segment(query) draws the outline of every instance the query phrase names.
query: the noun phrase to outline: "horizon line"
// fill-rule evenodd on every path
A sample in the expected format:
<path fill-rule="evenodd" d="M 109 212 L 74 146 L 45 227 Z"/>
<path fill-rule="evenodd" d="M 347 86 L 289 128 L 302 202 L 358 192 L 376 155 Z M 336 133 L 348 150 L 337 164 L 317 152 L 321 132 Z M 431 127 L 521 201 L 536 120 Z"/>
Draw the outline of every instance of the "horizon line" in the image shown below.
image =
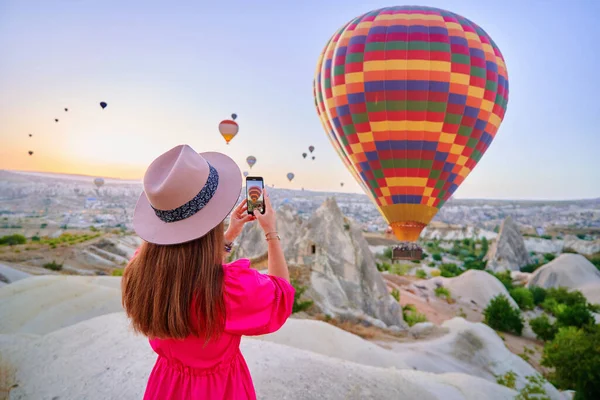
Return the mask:
<path fill-rule="evenodd" d="M 511 199 L 485 198 L 452 198 L 447 201 L 449 202 L 453 200 L 458 201 L 488 201 L 509 202 L 513 201 L 534 202 L 548 202 L 555 203 L 564 202 L 593 201 L 600 200 L 600 195 L 599 197 L 563 199 L 552 200 L 546 199 L 519 199 L 515 198 Z M 4 169 L 0 169 L 0 172 L 5 171 L 15 173 L 32 173 L 52 175 L 68 175 L 85 178 L 97 178 L 98 176 L 74 173 L 55 172 L 28 170 Z M 276 187 L 277 190 L 284 190 L 301 191 L 299 190 L 309 191 L 317 193 L 332 193 L 353 194 L 368 196 L 363 192 L 351 192 L 319 191 L 307 189 L 298 189 L 278 188 Z M 116 180 L 124 182 L 137 182 L 142 183 L 142 178 L 139 178 L 139 181 L 135 179 L 127 179 L 105 176 L 101 176 L 103 179 Z"/>

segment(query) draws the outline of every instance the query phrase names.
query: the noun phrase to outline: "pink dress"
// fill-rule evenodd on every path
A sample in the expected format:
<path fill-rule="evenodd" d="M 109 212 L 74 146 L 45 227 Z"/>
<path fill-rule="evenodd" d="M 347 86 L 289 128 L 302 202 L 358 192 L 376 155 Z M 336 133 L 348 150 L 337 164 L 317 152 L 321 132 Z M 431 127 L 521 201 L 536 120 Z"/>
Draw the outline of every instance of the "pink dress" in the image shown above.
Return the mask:
<path fill-rule="evenodd" d="M 159 339 L 150 340 L 151 347 L 159 356 L 150 375 L 143 400 L 159 399 L 192 399 L 257 399 L 248 368 L 239 348 L 242 335 L 258 335 L 267 334 L 278 330 L 291 314 L 294 296 L 294 289 L 286 280 L 276 277 L 262 274 L 250 268 L 250 260 L 242 259 L 224 265 L 224 287 L 226 311 L 225 331 L 217 341 L 210 341 L 205 347 L 204 339 L 191 336 L 183 340 Z"/>

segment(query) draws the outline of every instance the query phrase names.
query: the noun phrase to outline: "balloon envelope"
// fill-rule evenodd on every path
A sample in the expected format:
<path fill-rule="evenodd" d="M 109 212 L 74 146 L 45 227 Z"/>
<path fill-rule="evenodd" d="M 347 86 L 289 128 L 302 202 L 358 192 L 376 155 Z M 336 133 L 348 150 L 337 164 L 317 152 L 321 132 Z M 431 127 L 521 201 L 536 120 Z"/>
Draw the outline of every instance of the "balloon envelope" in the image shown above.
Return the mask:
<path fill-rule="evenodd" d="M 246 171 L 244 171 L 243 174 L 244 177 L 246 177 L 250 174 Z"/>
<path fill-rule="evenodd" d="M 28 151 L 28 153 L 30 156 L 34 154 L 34 152 L 32 151 Z"/>
<path fill-rule="evenodd" d="M 389 223 L 398 239 L 404 241 L 416 241 L 423 229 L 473 169 L 490 145 L 504 116 L 508 100 L 508 80 L 505 62 L 499 49 L 483 29 L 461 16 L 444 10 L 420 7 L 389 7 L 369 12 L 350 21 L 334 34 L 324 48 L 318 63 L 313 86 L 317 112 L 335 150 Z"/>
<path fill-rule="evenodd" d="M 68 108 L 64 108 L 64 111 L 67 112 L 68 112 Z"/>
<path fill-rule="evenodd" d="M 291 182 L 294 178 L 295 177 L 294 173 L 288 173 L 287 175 L 287 179 Z"/>
<path fill-rule="evenodd" d="M 248 190 L 248 195 L 252 201 L 252 202 L 256 202 L 259 198 L 262 192 L 262 190 L 260 187 L 254 186 Z"/>
<path fill-rule="evenodd" d="M 231 114 L 232 121 L 233 120 L 237 119 L 237 115 L 238 114 L 235 113 Z"/>
<path fill-rule="evenodd" d="M 311 153 L 314 151 L 315 147 L 311 145 L 312 146 L 308 146 L 310 147 L 308 148 Z"/>
<path fill-rule="evenodd" d="M 248 156 L 246 159 L 247 163 L 251 169 L 254 166 L 257 160 L 256 157 L 252 156 Z"/>
<path fill-rule="evenodd" d="M 107 107 L 107 103 L 105 102 L 101 102 L 99 103 L 102 109 L 105 109 Z"/>
<path fill-rule="evenodd" d="M 99 188 L 103 186 L 105 182 L 104 179 L 99 177 L 94 179 L 94 184 Z"/>
<path fill-rule="evenodd" d="M 307 157 L 307 153 L 302 153 L 303 158 L 306 158 Z"/>
<path fill-rule="evenodd" d="M 231 120 L 222 120 L 219 125 L 219 131 L 225 140 L 227 144 L 236 136 L 239 130 L 239 126 L 235 121 Z"/>
<path fill-rule="evenodd" d="M 56 124 L 58 121 L 59 123 L 59 119 L 55 119 Z"/>

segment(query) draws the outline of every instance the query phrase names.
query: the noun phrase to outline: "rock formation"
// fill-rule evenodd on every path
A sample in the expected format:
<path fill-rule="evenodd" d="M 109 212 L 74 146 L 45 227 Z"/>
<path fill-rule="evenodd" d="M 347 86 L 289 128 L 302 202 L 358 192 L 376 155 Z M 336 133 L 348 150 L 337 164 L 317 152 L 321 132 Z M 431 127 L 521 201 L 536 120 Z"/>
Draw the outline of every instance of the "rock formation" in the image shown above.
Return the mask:
<path fill-rule="evenodd" d="M 343 215 L 334 198 L 328 198 L 321 207 L 317 209 L 308 221 L 303 222 L 289 204 L 282 205 L 277 211 L 277 227 L 288 264 L 297 266 L 305 271 L 308 278 L 306 296 L 314 301 L 317 308 L 326 314 L 358 318 L 379 326 L 391 325 L 404 326 L 400 306 L 389 294 L 382 278 L 376 267 L 375 259 L 360 229 Z M 235 254 L 236 258 L 260 259 L 267 255 L 267 245 L 263 232 L 258 224 L 247 224 L 239 238 Z"/>
<path fill-rule="evenodd" d="M 296 254 L 290 258 L 289 262 L 310 267 L 310 287 L 306 292 L 323 312 L 335 315 L 347 314 L 362 317 L 369 316 L 380 320 L 389 325 L 404 326 L 400 305 L 389 294 L 383 279 L 377 269 L 375 260 L 361 231 L 352 221 L 344 217 L 334 198 L 328 198 L 303 226 L 302 231 L 294 245 Z"/>
<path fill-rule="evenodd" d="M 528 251 L 525 246 L 523 238 L 516 224 L 510 216 L 502 222 L 498 237 L 492 245 L 486 257 L 488 261 L 487 267 L 495 271 L 510 270 L 517 270 L 531 262 Z"/>
<path fill-rule="evenodd" d="M 0 352 L 7 375 L 8 385 L 16 384 L 11 393 L 11 399 L 121 399 L 125 400 L 142 398 L 149 375 L 156 358 L 145 337 L 133 333 L 123 312 L 93 318 L 42 336 L 32 335 L 0 335 Z M 276 343 L 244 337 L 240 348 L 248 364 L 258 398 L 267 400 L 288 398 L 302 400 L 416 399 L 423 400 L 468 400 L 475 399 L 502 400 L 514 399 L 518 393 L 493 381 L 461 373 L 431 373 L 409 369 L 389 368 L 389 359 L 400 359 L 399 354 L 391 352 L 380 364 L 373 354 L 367 364 L 361 363 L 362 357 L 353 362 L 343 361 L 350 354 L 341 343 L 339 357 L 329 356 Z M 315 342 L 330 341 L 338 336 L 321 337 L 325 330 L 311 331 L 314 323 L 305 327 L 299 322 L 291 327 L 296 329 L 296 336 L 313 337 Z M 355 338 L 366 346 L 368 342 Z M 326 325 L 334 331 L 339 329 Z"/>
<path fill-rule="evenodd" d="M 535 271 L 529 279 L 528 286 L 538 286 L 546 288 L 555 287 L 564 287 L 574 290 L 579 290 L 585 295 L 589 302 L 596 304 L 600 304 L 600 271 L 588 260 L 583 255 L 575 254 L 565 253 Z"/>

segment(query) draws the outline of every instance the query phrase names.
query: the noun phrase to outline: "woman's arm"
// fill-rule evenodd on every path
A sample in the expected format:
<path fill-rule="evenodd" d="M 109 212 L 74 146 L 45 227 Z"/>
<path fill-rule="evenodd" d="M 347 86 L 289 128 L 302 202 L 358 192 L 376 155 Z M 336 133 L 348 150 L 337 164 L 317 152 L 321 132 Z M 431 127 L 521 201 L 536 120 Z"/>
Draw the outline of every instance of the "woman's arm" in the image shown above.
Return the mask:
<path fill-rule="evenodd" d="M 289 282 L 289 273 L 287 263 L 284 256 L 283 250 L 281 246 L 280 239 L 276 231 L 276 214 L 271 205 L 269 196 L 266 189 L 263 189 L 263 193 L 265 204 L 265 213 L 261 214 L 258 210 L 254 210 L 254 214 L 266 235 L 266 239 L 268 244 L 268 271 L 269 275 L 277 276 L 286 280 Z"/>

